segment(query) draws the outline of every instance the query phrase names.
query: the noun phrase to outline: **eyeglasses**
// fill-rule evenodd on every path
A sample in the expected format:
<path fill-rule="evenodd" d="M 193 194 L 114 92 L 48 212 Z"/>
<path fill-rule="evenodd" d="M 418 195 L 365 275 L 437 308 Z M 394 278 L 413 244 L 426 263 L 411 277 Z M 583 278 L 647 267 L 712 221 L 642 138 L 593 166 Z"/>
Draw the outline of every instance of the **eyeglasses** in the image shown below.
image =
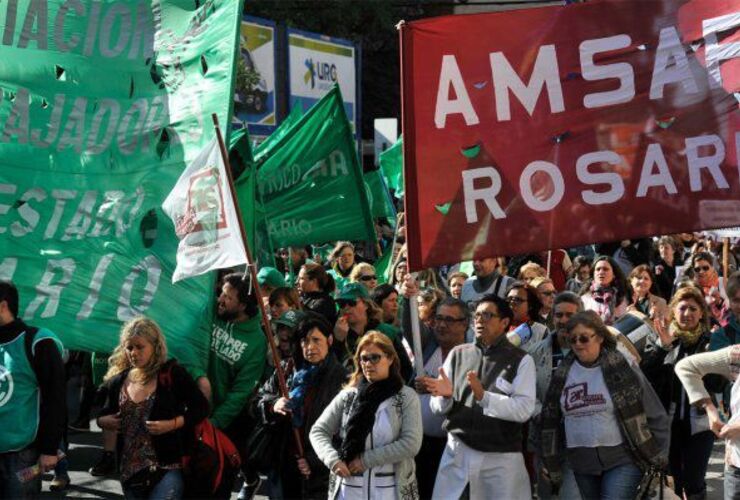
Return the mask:
<path fill-rule="evenodd" d="M 507 297 L 506 301 L 510 304 L 514 305 L 518 305 L 526 302 L 529 300 L 516 297 Z"/>
<path fill-rule="evenodd" d="M 360 355 L 360 363 L 363 364 L 370 364 L 375 365 L 379 363 L 383 356 L 380 354 L 375 353 L 375 354 Z"/>
<path fill-rule="evenodd" d="M 346 307 L 353 307 L 357 304 L 356 300 L 342 299 L 336 301 L 340 309 Z"/>
<path fill-rule="evenodd" d="M 377 280 L 377 276 L 375 275 L 364 275 L 359 277 L 359 280 L 364 281 L 370 281 Z"/>
<path fill-rule="evenodd" d="M 466 320 L 466 318 L 455 318 L 450 316 L 436 315 L 435 314 L 434 319 L 435 321 L 441 323 L 448 323 L 446 324 L 457 323 L 462 322 Z"/>
<path fill-rule="evenodd" d="M 570 339 L 570 343 L 573 344 L 587 344 L 592 338 L 596 336 L 595 334 L 593 335 L 584 335 L 572 336 Z"/>
<path fill-rule="evenodd" d="M 500 315 L 495 313 L 484 311 L 482 312 L 475 312 L 474 314 L 474 318 L 476 321 L 481 320 L 485 322 L 489 321 L 493 318 L 500 318 Z"/>
<path fill-rule="evenodd" d="M 698 267 L 694 267 L 693 270 L 695 273 L 706 272 L 710 270 L 710 266 L 696 266 Z"/>

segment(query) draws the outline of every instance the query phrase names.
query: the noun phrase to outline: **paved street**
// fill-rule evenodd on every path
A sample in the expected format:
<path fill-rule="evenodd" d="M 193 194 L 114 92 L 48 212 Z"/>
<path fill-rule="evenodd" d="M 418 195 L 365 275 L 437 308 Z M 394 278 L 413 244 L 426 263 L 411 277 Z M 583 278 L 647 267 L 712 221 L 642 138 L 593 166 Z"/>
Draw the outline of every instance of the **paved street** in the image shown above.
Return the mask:
<path fill-rule="evenodd" d="M 120 485 L 117 478 L 99 478 L 88 475 L 87 471 L 96 461 L 100 453 L 100 448 L 101 435 L 98 429 L 88 433 L 76 433 L 70 435 L 71 447 L 69 455 L 70 461 L 70 475 L 72 479 L 72 484 L 65 497 L 78 498 L 123 498 Z M 718 442 L 712 457 L 707 478 L 709 500 L 721 500 L 723 496 L 722 476 L 724 445 Z M 48 491 L 49 483 L 45 480 L 43 498 L 57 498 L 62 496 Z M 236 493 L 233 493 L 232 499 L 236 499 Z M 257 496 L 263 499 L 267 496 Z M 50 474 L 47 479 L 51 479 Z M 261 493 L 265 493 L 264 489 Z"/>

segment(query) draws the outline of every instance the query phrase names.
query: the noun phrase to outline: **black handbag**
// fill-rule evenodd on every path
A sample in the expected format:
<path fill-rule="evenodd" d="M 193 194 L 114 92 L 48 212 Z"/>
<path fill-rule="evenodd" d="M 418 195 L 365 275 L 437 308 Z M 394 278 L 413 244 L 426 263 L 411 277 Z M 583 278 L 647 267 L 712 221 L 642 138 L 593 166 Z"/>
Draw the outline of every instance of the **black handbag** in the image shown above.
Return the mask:
<path fill-rule="evenodd" d="M 261 472 L 266 473 L 276 465 L 279 461 L 285 437 L 288 427 L 282 423 L 270 424 L 259 423 L 255 428 L 247 440 L 246 449 L 247 456 L 246 463 L 249 468 Z"/>
<path fill-rule="evenodd" d="M 123 485 L 126 489 L 130 490 L 133 496 L 137 498 L 147 498 L 156 485 L 157 485 L 168 471 L 167 469 L 163 469 L 155 466 L 150 466 L 139 471 L 123 483 Z"/>

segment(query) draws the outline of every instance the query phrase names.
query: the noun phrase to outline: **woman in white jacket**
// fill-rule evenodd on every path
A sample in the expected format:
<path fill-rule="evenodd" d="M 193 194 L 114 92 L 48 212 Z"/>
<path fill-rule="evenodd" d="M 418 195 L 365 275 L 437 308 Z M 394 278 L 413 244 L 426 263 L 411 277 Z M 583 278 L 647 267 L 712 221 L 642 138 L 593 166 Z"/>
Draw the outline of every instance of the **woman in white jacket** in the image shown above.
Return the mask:
<path fill-rule="evenodd" d="M 724 500 L 732 500 L 740 497 L 740 385 L 737 378 L 740 373 L 740 344 L 736 344 L 720 350 L 698 354 L 684 358 L 677 364 L 675 370 L 685 389 L 690 403 L 705 410 L 708 417 L 711 430 L 719 437 L 726 440 L 725 468 L 724 479 Z M 731 417 L 728 423 L 724 425 L 719 416 L 718 411 L 703 383 L 703 377 L 710 374 L 716 374 L 721 375 L 734 382 L 731 393 Z"/>
<path fill-rule="evenodd" d="M 422 444 L 422 426 L 419 400 L 414 390 L 404 386 L 400 373 L 400 362 L 392 342 L 380 332 L 370 332 L 362 337 L 355 354 L 355 370 L 347 386 L 334 399 L 315 423 L 310 434 L 311 443 L 318 456 L 331 471 L 329 483 L 329 499 L 418 499 L 418 490 L 415 477 L 414 458 Z"/>

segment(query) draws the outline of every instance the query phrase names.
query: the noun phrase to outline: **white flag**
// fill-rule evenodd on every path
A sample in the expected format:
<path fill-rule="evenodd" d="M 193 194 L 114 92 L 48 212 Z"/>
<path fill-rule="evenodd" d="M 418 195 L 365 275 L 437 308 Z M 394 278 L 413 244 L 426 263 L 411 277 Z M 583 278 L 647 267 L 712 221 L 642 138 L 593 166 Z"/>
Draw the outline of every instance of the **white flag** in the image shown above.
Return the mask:
<path fill-rule="evenodd" d="M 185 278 L 202 274 L 212 270 L 230 267 L 246 263 L 247 259 L 225 168 L 216 137 L 203 148 L 195 160 L 187 167 L 162 205 L 163 211 L 174 221 L 176 233 L 180 240 L 177 253 L 177 266 L 172 279 L 173 283 Z"/>

